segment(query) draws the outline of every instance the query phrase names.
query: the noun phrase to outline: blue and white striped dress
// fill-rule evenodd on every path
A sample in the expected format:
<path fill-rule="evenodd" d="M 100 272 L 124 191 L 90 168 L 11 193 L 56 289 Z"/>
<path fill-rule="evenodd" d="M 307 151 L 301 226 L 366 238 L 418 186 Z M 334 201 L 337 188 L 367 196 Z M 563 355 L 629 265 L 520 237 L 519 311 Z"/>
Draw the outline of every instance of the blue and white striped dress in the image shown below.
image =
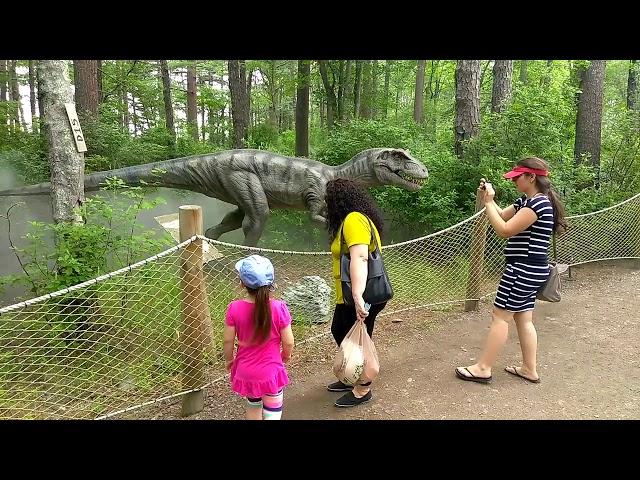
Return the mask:
<path fill-rule="evenodd" d="M 549 276 L 548 254 L 554 222 L 554 213 L 552 204 L 547 196 L 539 195 L 531 198 L 519 197 L 514 204 L 516 212 L 522 208 L 531 208 L 537 215 L 537 220 L 525 230 L 514 236 L 509 238 L 504 251 L 506 262 L 505 270 L 501 278 L 495 300 L 493 305 L 511 312 L 522 312 L 534 309 L 535 300 L 538 289 L 542 286 Z"/>

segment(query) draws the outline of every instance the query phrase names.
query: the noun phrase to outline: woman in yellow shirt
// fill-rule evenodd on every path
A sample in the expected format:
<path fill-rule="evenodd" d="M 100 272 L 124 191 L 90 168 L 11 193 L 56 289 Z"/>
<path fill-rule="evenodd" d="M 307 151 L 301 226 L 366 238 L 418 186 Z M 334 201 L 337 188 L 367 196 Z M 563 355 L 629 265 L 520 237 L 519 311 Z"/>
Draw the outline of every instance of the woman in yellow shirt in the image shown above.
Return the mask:
<path fill-rule="evenodd" d="M 335 341 L 339 345 L 356 321 L 364 321 L 369 335 L 372 336 L 376 317 L 387 303 L 372 305 L 367 312 L 362 295 L 365 289 L 368 270 L 368 253 L 376 250 L 372 234 L 371 223 L 379 246 L 381 246 L 379 232 L 384 226 L 382 215 L 374 200 L 351 180 L 337 179 L 328 182 L 326 186 L 327 228 L 331 242 L 332 267 L 336 296 L 336 303 L 331 328 Z M 335 402 L 336 407 L 351 407 L 372 400 L 371 382 L 351 387 L 339 381 L 326 386 L 329 391 L 338 392 L 348 392 Z M 353 305 L 346 305 L 343 300 L 340 276 L 340 255 L 348 251 L 350 255 L 350 275 L 352 287 Z"/>

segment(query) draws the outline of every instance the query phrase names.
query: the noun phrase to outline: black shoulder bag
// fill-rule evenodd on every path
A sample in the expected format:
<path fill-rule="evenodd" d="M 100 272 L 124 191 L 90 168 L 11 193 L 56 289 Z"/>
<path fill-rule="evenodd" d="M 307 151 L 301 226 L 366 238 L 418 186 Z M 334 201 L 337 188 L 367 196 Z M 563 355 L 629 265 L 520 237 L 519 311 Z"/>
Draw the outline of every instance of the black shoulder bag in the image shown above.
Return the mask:
<path fill-rule="evenodd" d="M 393 297 L 393 290 L 384 266 L 383 260 L 371 220 L 367 217 L 371 230 L 371 234 L 375 243 L 375 250 L 368 255 L 368 273 L 363 298 L 365 302 L 373 305 L 386 302 Z M 347 253 L 341 254 L 340 263 L 340 269 L 343 300 L 345 304 L 350 306 L 354 304 L 351 285 L 350 272 L 350 255 L 347 248 Z M 341 228 L 341 249 L 344 238 L 343 232 L 344 222 Z"/>

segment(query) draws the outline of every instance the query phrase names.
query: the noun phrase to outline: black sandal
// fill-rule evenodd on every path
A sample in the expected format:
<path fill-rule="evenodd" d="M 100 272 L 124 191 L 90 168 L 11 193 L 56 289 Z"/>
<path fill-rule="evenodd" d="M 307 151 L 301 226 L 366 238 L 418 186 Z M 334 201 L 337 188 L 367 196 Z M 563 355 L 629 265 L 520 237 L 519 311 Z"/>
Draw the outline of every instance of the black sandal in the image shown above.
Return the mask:
<path fill-rule="evenodd" d="M 461 379 L 466 381 L 470 381 L 480 383 L 488 383 L 492 378 L 492 376 L 486 377 L 478 377 L 472 374 L 467 367 L 461 367 L 468 372 L 469 376 L 460 373 L 459 368 L 462 368 L 460 367 L 456 367 L 455 371 L 457 376 Z"/>
<path fill-rule="evenodd" d="M 541 382 L 540 378 L 534 380 L 527 377 L 519 373 L 516 366 L 509 366 L 504 368 L 506 372 L 524 379 L 532 383 L 539 383 Z M 512 371 L 508 369 L 513 369 L 513 371 Z"/>

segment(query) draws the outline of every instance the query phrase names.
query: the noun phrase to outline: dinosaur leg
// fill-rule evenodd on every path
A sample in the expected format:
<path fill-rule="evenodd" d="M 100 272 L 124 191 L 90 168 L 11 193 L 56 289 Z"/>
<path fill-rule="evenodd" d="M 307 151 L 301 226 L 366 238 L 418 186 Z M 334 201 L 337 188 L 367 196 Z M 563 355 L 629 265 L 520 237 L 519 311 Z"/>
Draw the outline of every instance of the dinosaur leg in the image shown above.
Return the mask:
<path fill-rule="evenodd" d="M 269 213 L 269 210 L 267 206 L 266 210 L 262 209 L 252 211 L 247 213 L 242 223 L 243 231 L 245 235 L 245 239 L 244 244 L 248 246 L 256 246 L 264 230 Z"/>
<path fill-rule="evenodd" d="M 243 195 L 240 205 L 245 212 L 245 216 L 242 222 L 242 228 L 245 235 L 245 239 L 244 244 L 248 246 L 256 246 L 264 230 L 270 211 L 268 201 L 265 193 L 260 182 L 256 179 L 253 181 L 249 181 L 246 186 L 245 195 Z"/>
<path fill-rule="evenodd" d="M 226 214 L 222 221 L 216 226 L 208 228 L 205 233 L 205 237 L 217 240 L 222 234 L 241 228 L 242 226 L 243 218 L 245 217 L 245 213 L 242 209 L 238 208 Z"/>
<path fill-rule="evenodd" d="M 309 213 L 310 219 L 315 222 L 316 222 L 322 226 L 326 225 L 326 204 L 323 198 L 321 198 L 314 192 L 310 192 L 306 194 L 305 199 Z"/>

